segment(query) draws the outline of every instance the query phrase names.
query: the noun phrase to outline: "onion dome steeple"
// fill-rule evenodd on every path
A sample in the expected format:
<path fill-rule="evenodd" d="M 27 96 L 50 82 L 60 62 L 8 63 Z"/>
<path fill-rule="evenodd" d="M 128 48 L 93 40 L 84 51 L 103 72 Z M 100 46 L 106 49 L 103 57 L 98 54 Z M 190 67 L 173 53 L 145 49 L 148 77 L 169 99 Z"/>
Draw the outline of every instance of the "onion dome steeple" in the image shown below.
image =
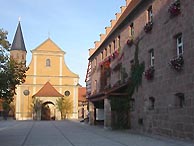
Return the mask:
<path fill-rule="evenodd" d="M 19 21 L 16 32 L 14 38 L 11 48 L 10 52 L 11 51 L 15 50 L 19 50 L 27 52 L 26 49 L 24 41 L 22 32 L 21 27 L 20 21 Z"/>

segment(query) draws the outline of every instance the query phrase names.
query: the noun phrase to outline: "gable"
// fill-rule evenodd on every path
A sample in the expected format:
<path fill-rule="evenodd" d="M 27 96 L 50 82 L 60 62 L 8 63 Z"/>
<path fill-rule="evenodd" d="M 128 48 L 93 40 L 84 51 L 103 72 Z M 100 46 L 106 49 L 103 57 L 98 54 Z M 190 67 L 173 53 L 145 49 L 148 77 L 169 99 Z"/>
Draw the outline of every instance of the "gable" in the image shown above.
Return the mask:
<path fill-rule="evenodd" d="M 62 52 L 60 51 L 64 52 L 60 49 L 62 48 L 60 48 L 49 38 L 45 41 L 35 49 L 32 51 L 47 51 L 60 52 L 58 51 Z"/>

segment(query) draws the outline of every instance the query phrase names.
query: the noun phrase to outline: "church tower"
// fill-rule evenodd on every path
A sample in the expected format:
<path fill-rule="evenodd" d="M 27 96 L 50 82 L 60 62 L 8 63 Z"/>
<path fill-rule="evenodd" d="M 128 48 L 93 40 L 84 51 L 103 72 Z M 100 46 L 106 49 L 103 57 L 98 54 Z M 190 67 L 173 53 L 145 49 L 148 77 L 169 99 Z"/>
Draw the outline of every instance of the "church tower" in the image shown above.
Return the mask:
<path fill-rule="evenodd" d="M 20 21 L 19 21 L 15 35 L 13 41 L 10 51 L 10 56 L 15 60 L 19 62 L 24 62 L 25 64 L 26 60 L 26 53 L 27 53 L 24 41 L 23 35 L 22 33 Z"/>

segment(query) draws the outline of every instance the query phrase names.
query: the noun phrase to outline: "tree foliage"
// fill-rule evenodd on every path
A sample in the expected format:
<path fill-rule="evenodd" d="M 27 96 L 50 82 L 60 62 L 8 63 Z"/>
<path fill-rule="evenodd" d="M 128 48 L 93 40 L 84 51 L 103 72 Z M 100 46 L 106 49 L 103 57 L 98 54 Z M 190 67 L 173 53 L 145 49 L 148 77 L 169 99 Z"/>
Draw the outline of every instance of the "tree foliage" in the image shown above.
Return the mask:
<path fill-rule="evenodd" d="M 25 65 L 25 62 L 18 62 L 13 59 L 9 57 L 9 53 L 8 53 L 10 46 L 9 42 L 7 39 L 8 32 L 3 30 L 4 29 L 0 29 L 0 98 L 2 98 L 8 102 L 8 103 L 12 103 L 10 102 L 13 101 L 13 97 L 15 93 L 16 95 L 16 89 L 17 85 L 19 85 L 25 82 L 26 75 L 25 74 L 28 69 Z"/>
<path fill-rule="evenodd" d="M 65 97 L 67 98 L 58 98 L 56 101 L 56 107 L 61 113 L 61 119 L 64 119 L 68 117 L 71 112 L 72 114 L 73 108 L 73 104 L 71 100 L 72 99 Z"/>

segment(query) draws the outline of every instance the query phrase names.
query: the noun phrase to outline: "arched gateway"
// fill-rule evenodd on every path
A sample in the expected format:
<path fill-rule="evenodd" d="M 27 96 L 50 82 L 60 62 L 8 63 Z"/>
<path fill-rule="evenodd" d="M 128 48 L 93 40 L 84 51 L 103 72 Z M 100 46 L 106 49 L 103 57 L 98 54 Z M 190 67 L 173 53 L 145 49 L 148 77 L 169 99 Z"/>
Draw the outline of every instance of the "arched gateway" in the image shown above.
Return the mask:
<path fill-rule="evenodd" d="M 57 110 L 56 105 L 56 100 L 59 98 L 63 98 L 64 96 L 57 91 L 48 81 L 37 93 L 32 96 L 33 99 L 34 97 L 34 101 L 40 101 L 38 102 L 40 103 L 36 102 L 35 103 L 33 107 L 32 106 L 33 110 L 33 118 L 39 120 L 55 120 L 55 119 L 59 120 L 61 119 L 61 115 L 59 111 Z M 36 106 L 36 104 L 39 104 L 39 106 Z M 38 109 L 35 109 L 36 108 Z"/>

